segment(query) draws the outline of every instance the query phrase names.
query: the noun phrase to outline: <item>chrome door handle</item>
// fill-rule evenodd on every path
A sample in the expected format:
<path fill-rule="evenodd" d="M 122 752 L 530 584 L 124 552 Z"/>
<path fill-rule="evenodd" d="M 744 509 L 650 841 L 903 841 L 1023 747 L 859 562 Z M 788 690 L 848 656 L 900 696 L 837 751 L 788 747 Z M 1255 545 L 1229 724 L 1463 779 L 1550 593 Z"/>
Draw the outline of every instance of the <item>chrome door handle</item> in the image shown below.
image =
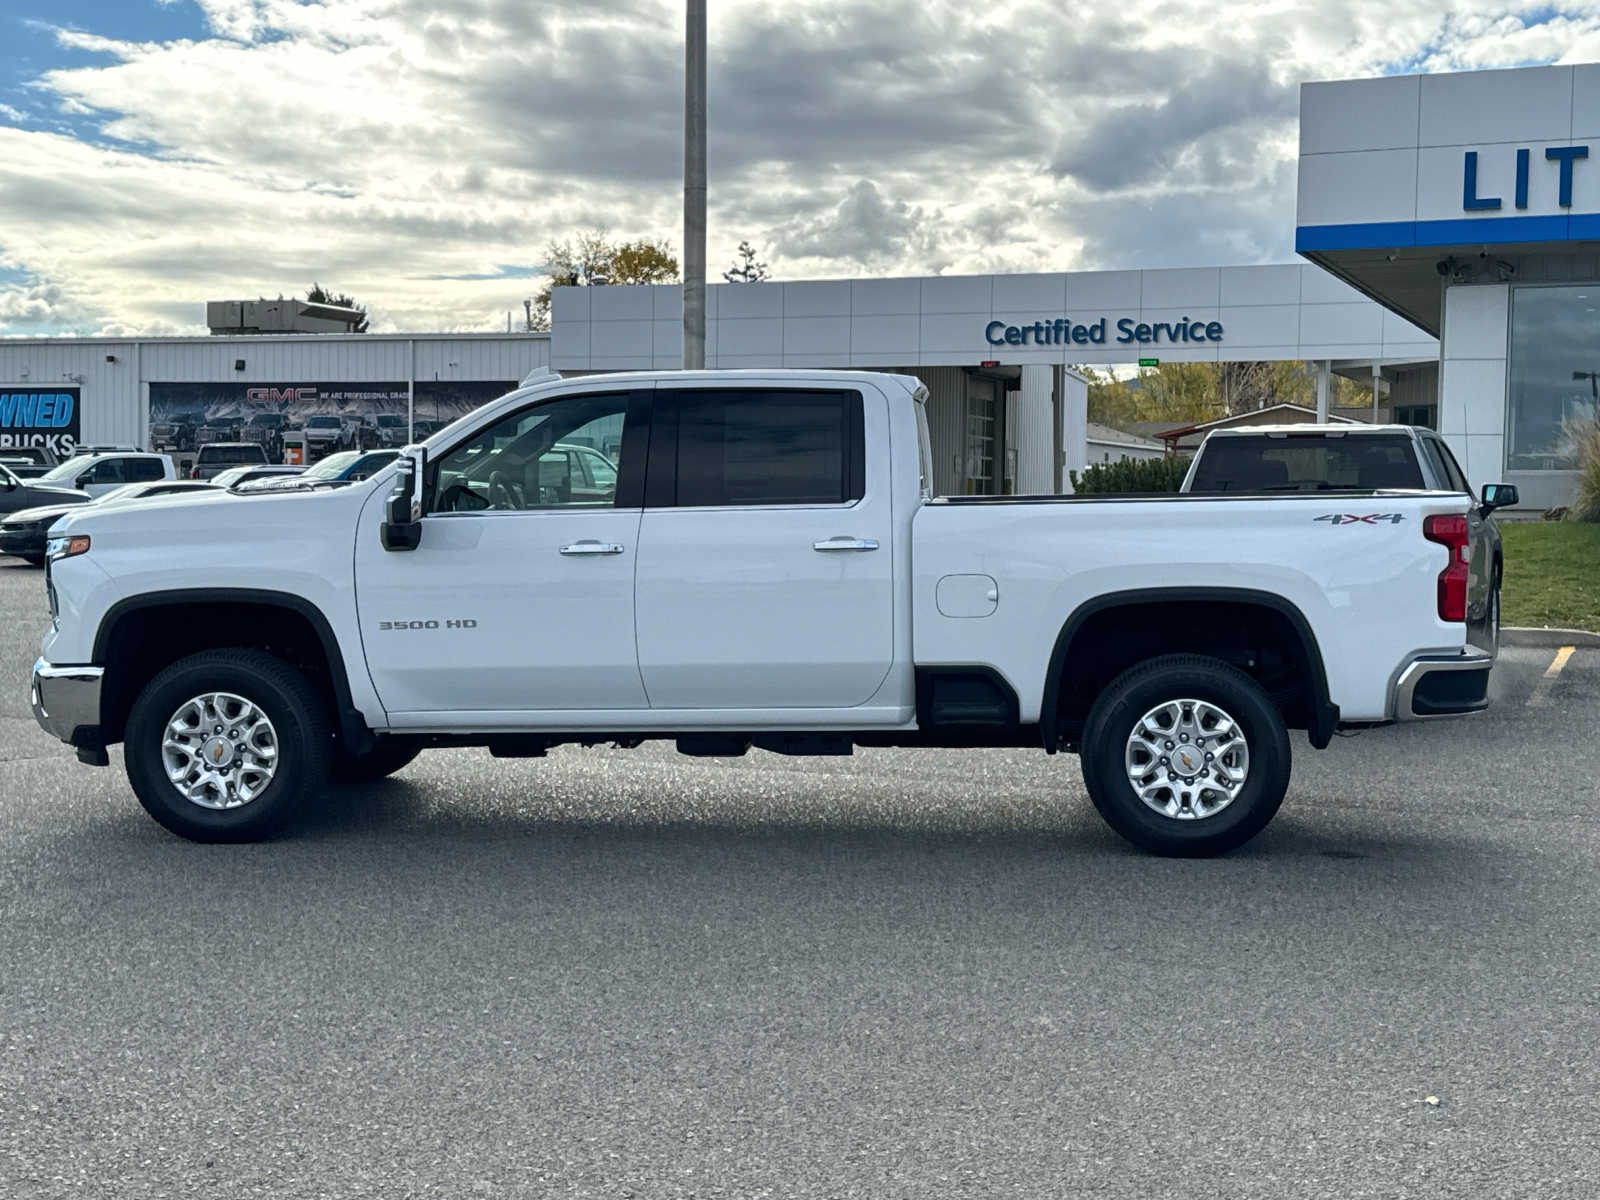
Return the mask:
<path fill-rule="evenodd" d="M 813 543 L 813 550 L 820 552 L 856 552 L 875 551 L 880 547 L 876 539 L 836 536 Z"/>
<path fill-rule="evenodd" d="M 559 547 L 559 554 L 566 556 L 593 556 L 616 555 L 623 553 L 624 547 L 619 544 L 602 542 L 592 539 L 585 539 Z"/>

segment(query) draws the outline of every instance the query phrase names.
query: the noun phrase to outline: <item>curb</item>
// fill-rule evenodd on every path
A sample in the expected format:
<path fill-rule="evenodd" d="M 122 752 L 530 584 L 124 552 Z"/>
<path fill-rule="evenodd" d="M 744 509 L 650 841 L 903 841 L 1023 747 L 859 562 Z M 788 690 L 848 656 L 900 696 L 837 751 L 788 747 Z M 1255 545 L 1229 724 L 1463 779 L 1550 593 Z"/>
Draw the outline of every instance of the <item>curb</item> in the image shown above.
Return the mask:
<path fill-rule="evenodd" d="M 1500 644 L 1508 646 L 1546 648 L 1558 648 L 1564 646 L 1574 646 L 1580 648 L 1600 648 L 1600 633 L 1578 630 L 1518 627 L 1502 627 L 1500 631 Z"/>

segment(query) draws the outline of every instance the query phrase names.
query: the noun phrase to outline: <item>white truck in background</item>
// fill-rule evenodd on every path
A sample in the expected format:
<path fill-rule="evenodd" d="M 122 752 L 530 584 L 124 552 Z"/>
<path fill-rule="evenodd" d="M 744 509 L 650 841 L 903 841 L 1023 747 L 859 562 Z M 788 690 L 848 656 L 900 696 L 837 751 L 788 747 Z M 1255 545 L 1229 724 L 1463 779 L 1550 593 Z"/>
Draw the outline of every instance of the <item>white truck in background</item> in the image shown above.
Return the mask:
<path fill-rule="evenodd" d="M 1242 491 L 1269 494 L 1374 490 L 1433 490 L 1470 494 L 1470 486 L 1446 441 L 1434 430 L 1412 426 L 1345 423 L 1243 426 L 1209 432 L 1194 456 L 1180 490 L 1185 493 L 1225 495 Z M 1492 514 L 1495 509 L 1519 504 L 1517 488 L 1506 484 L 1487 484 L 1481 504 L 1468 507 L 1464 560 L 1467 570 L 1465 600 L 1469 640 L 1491 651 L 1497 651 L 1503 564 L 1502 540 Z"/>
<path fill-rule="evenodd" d="M 1469 713 L 1485 707 L 1493 650 L 1471 644 L 1464 619 L 1466 496 L 1454 491 L 934 499 L 924 391 L 916 379 L 870 372 L 792 371 L 623 373 L 525 386 L 440 430 L 367 482 L 251 498 L 146 503 L 64 517 L 52 530 L 47 581 L 53 619 L 31 681 L 38 722 L 100 766 L 119 741 L 132 787 L 150 815 L 181 836 L 205 841 L 256 839 L 281 828 L 329 782 L 382 778 L 428 747 L 478 745 L 500 756 L 542 756 L 551 746 L 671 739 L 687 754 L 849 754 L 854 746 L 1018 746 L 1077 751 L 1092 801 L 1118 833 L 1156 853 L 1206 856 L 1243 844 L 1271 821 L 1289 784 L 1291 728 L 1323 748 L 1338 727 Z M 552 448 L 620 444 L 611 477 L 574 479 L 573 457 Z"/>

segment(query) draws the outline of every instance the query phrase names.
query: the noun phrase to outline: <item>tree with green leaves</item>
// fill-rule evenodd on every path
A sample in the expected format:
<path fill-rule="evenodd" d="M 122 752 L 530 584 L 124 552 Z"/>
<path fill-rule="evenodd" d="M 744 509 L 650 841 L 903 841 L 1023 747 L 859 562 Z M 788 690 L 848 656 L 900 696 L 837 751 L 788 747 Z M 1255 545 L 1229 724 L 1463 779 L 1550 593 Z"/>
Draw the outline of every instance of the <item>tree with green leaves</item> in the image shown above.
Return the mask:
<path fill-rule="evenodd" d="M 1135 379 L 1118 381 L 1112 373 L 1083 369 L 1088 378 L 1088 420 L 1116 427 L 1132 422 L 1171 421 L 1174 426 L 1241 414 L 1284 403 L 1315 407 L 1315 376 L 1304 361 L 1284 361 L 1205 363 L 1162 362 L 1156 366 L 1140 368 Z M 1371 403 L 1370 384 L 1335 375 L 1329 388 L 1332 407 L 1363 407 Z"/>
<path fill-rule="evenodd" d="M 650 284 L 676 282 L 680 266 L 667 243 L 658 239 L 642 238 L 618 243 L 611 241 L 603 229 L 580 234 L 575 239 L 550 243 L 546 250 L 546 281 L 532 300 L 529 321 L 530 329 L 549 330 L 551 292 L 557 286 L 601 286 L 611 284 Z"/>
<path fill-rule="evenodd" d="M 1108 371 L 1103 374 L 1090 369 L 1084 372 L 1089 377 L 1088 400 L 1088 420 L 1115 427 L 1132 422 L 1171 420 L 1174 425 L 1211 419 L 1221 415 L 1217 400 L 1215 364 L 1193 363 L 1163 363 L 1155 367 L 1141 368 L 1133 380 L 1118 380 Z"/>
<path fill-rule="evenodd" d="M 353 297 L 324 288 L 318 282 L 314 282 L 312 288 L 307 291 L 306 298 L 308 303 L 350 308 L 362 314 L 359 322 L 351 326 L 350 332 L 357 333 L 368 332 L 370 324 L 365 306 L 357 303 Z"/>
<path fill-rule="evenodd" d="M 723 275 L 724 280 L 730 283 L 750 283 L 767 281 L 770 277 L 767 264 L 758 260 L 756 249 L 746 240 L 739 244 L 736 261 Z"/>

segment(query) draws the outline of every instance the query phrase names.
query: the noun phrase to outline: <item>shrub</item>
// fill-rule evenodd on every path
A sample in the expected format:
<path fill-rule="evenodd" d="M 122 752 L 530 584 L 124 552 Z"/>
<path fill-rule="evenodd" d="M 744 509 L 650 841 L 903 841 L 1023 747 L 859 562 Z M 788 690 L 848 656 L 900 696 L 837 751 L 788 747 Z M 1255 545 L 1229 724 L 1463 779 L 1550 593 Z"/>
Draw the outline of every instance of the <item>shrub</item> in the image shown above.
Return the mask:
<path fill-rule="evenodd" d="M 1600 523 L 1600 421 L 1592 421 L 1571 430 L 1576 449 L 1578 468 L 1577 494 L 1567 513 L 1567 519 Z"/>
<path fill-rule="evenodd" d="M 1186 457 L 1166 456 L 1157 459 L 1124 460 L 1090 465 L 1084 472 L 1069 471 L 1073 491 L 1078 494 L 1139 493 L 1178 493 L 1191 459 Z"/>

